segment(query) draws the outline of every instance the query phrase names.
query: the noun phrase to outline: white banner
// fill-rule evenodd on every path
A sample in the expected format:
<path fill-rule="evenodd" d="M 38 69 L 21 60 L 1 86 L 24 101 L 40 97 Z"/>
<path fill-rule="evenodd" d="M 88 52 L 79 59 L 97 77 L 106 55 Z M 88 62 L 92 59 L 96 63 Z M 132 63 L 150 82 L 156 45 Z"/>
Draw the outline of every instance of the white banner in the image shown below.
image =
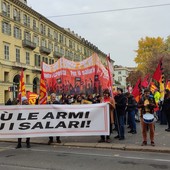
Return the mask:
<path fill-rule="evenodd" d="M 81 136 L 104 135 L 109 135 L 109 125 L 110 127 L 109 118 L 109 105 L 105 103 L 99 104 L 77 105 L 26 105 L 4 106 L 0 106 L 0 138 L 12 138 L 33 137 L 54 136 Z"/>

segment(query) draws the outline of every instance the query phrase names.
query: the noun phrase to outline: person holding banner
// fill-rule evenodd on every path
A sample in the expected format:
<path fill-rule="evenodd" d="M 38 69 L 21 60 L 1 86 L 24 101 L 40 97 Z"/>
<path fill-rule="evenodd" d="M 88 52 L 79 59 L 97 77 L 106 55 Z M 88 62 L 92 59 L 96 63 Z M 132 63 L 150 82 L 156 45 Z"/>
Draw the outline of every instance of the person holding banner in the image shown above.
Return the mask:
<path fill-rule="evenodd" d="M 108 89 L 107 89 L 105 90 L 104 90 L 103 94 L 104 96 L 102 100 L 101 101 L 101 102 L 108 103 L 109 103 L 110 107 L 110 134 L 106 136 L 102 135 L 100 140 L 97 142 L 101 143 L 103 142 L 110 143 L 111 141 L 110 137 L 112 130 L 112 125 L 114 122 L 114 114 L 113 112 L 115 108 L 115 103 L 114 98 L 111 98 L 110 93 Z"/>
<path fill-rule="evenodd" d="M 156 106 L 156 105 L 155 101 L 153 97 L 150 97 L 150 91 L 149 89 L 145 89 L 144 91 L 144 95 L 142 97 L 139 101 L 138 104 L 138 108 L 140 108 L 141 125 L 142 131 L 143 142 L 142 142 L 141 146 L 143 146 L 147 145 L 147 127 L 149 126 L 150 131 L 150 135 L 151 145 L 154 146 L 155 146 L 154 140 L 155 126 L 154 122 L 154 118 L 153 113 L 154 115 L 154 109 Z M 151 116 L 147 118 L 148 117 L 144 117 L 145 114 L 145 116 L 147 115 L 151 115 Z M 150 117 L 153 116 L 153 117 L 151 121 Z"/>
<path fill-rule="evenodd" d="M 23 105 L 29 105 L 29 104 L 28 100 L 26 96 L 23 96 L 21 99 L 22 106 Z M 18 143 L 16 147 L 16 149 L 21 148 L 22 147 L 21 142 L 22 142 L 22 138 L 18 138 Z M 28 148 L 32 147 L 30 145 L 30 138 L 26 138 L 26 144 L 27 148 Z"/>
<path fill-rule="evenodd" d="M 48 104 L 62 104 L 60 102 L 56 100 L 56 94 L 54 93 L 53 92 L 50 96 L 50 102 L 49 100 Z M 49 146 L 52 142 L 53 144 L 53 138 L 51 135 L 49 138 L 48 144 Z M 57 143 L 61 143 L 60 136 L 56 136 Z"/>

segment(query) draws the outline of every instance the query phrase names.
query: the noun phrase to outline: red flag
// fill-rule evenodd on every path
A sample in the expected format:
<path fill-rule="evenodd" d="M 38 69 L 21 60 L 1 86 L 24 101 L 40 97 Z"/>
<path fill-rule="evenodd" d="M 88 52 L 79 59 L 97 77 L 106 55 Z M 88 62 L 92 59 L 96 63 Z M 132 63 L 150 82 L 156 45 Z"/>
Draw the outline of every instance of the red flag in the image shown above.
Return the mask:
<path fill-rule="evenodd" d="M 141 86 L 145 88 L 147 88 L 149 85 L 149 80 L 148 82 L 149 77 L 149 73 L 148 76 L 147 74 L 141 83 Z"/>
<path fill-rule="evenodd" d="M 45 82 L 44 73 L 42 69 L 41 73 L 40 86 L 39 104 L 46 104 L 47 102 L 47 91 Z"/>
<path fill-rule="evenodd" d="M 29 104 L 35 105 L 36 103 L 36 99 L 38 98 L 38 94 L 34 93 L 29 91 L 28 93 L 27 91 L 27 96 Z"/>
<path fill-rule="evenodd" d="M 141 93 L 141 78 L 139 78 L 136 84 L 133 89 L 132 94 L 137 102 L 139 101 Z"/>
<path fill-rule="evenodd" d="M 113 96 L 113 88 L 112 90 L 113 82 L 113 68 L 110 61 L 110 53 L 107 57 L 108 73 L 109 75 L 109 81 L 110 79 L 109 84 L 109 89 L 111 93 L 112 98 Z"/>
<path fill-rule="evenodd" d="M 159 82 L 160 82 L 162 75 L 162 58 L 161 58 L 155 71 L 153 75 L 153 79 L 154 79 Z"/>
<path fill-rule="evenodd" d="M 162 63 L 162 58 L 161 58 L 156 69 L 156 70 L 153 75 L 153 79 L 154 79 L 159 82 L 160 89 L 159 89 L 161 94 L 161 98 L 163 101 L 164 97 L 164 92 L 165 88 L 164 81 L 164 77 Z"/>
<path fill-rule="evenodd" d="M 24 96 L 26 96 L 26 90 L 24 80 L 24 73 L 22 68 L 21 72 L 19 86 L 19 93 L 18 97 L 21 103 L 21 98 Z"/>

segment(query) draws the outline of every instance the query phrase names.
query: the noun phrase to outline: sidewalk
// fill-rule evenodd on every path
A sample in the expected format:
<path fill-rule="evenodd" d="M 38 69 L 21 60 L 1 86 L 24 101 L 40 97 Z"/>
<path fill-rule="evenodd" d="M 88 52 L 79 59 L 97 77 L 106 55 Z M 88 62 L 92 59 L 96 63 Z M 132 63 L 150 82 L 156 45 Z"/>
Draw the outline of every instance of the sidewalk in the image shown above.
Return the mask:
<path fill-rule="evenodd" d="M 125 140 L 118 141 L 120 140 L 116 139 L 113 139 L 115 138 L 113 137 L 117 135 L 117 131 L 113 131 L 113 133 L 111 136 L 112 143 L 97 143 L 100 138 L 99 136 L 93 136 L 65 137 L 61 137 L 61 139 L 62 143 L 60 144 L 54 142 L 53 145 L 67 146 L 74 147 L 85 147 L 102 148 L 115 149 L 124 150 L 143 151 L 162 152 L 166 153 L 170 153 L 170 132 L 166 132 L 165 130 L 167 127 L 167 125 L 161 125 L 158 123 L 156 123 L 155 140 L 155 142 L 156 146 L 150 146 L 149 135 L 148 133 L 148 145 L 146 146 L 141 146 L 142 140 L 142 138 L 140 128 L 140 123 L 137 123 L 137 134 L 133 134 L 127 133 L 129 130 L 126 125 L 125 128 Z M 40 144 L 47 144 L 48 140 L 48 137 L 43 137 L 41 138 L 31 138 L 31 143 Z M 17 142 L 17 139 L 0 139 L 0 142 L 4 141 L 11 142 Z"/>

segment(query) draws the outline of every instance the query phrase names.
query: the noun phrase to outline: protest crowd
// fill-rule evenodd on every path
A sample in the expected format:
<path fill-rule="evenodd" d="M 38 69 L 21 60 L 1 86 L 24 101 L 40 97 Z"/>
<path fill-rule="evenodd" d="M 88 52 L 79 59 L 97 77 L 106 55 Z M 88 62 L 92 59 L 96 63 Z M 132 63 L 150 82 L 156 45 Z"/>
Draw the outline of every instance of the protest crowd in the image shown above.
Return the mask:
<path fill-rule="evenodd" d="M 45 73 L 48 79 L 48 83 L 44 76 L 44 71 L 41 72 L 40 89 L 40 95 L 34 94 L 34 103 L 31 103 L 25 89 L 23 71 L 21 72 L 20 81 L 19 98 L 12 101 L 9 99 L 5 105 L 19 105 L 17 104 L 26 105 L 30 104 L 39 105 L 76 105 L 91 104 L 93 105 L 101 103 L 108 103 L 109 107 L 109 134 L 107 130 L 106 136 L 101 133 L 100 139 L 97 141 L 100 143 L 105 142 L 110 144 L 113 130 L 117 132 L 114 140 L 126 140 L 125 128 L 128 127 L 129 129 L 128 133 L 134 134 L 141 133 L 142 137 L 141 145 L 144 146 L 149 143 L 151 146 L 155 146 L 155 120 L 161 124 L 165 124 L 169 125 L 165 131 L 170 133 L 170 85 L 165 88 L 162 74 L 163 74 L 161 66 L 162 66 L 161 59 L 156 70 L 152 78 L 159 83 L 159 88 L 154 87 L 154 81 L 141 81 L 141 77 L 133 88 L 133 92 L 126 89 L 126 93 L 122 88 L 117 88 L 115 92 L 112 86 L 113 84 L 111 75 L 111 71 L 109 71 L 99 62 L 99 58 L 96 56 L 93 56 L 84 61 L 87 65 L 92 67 L 91 69 L 84 67 L 84 63 L 80 66 L 79 62 L 76 67 L 81 67 L 73 71 L 70 67 L 72 64 L 75 68 L 76 63 L 70 63 L 64 71 L 49 72 Z M 137 132 L 136 123 L 140 121 L 141 127 L 141 132 Z M 49 135 L 48 145 L 49 144 L 53 143 L 54 137 Z M 60 135 L 56 134 L 56 139 L 57 143 L 61 143 Z M 98 67 L 91 61 L 95 57 L 99 64 Z M 26 138 L 27 147 L 30 148 L 30 138 Z M 44 68 L 49 67 L 48 72 L 55 65 L 45 65 Z M 21 148 L 21 138 L 19 138 L 17 148 Z M 70 61 L 61 58 L 67 65 Z M 147 136 L 149 132 L 149 142 Z M 38 123 L 42 126 L 41 122 Z M 72 75 L 75 78 L 71 78 Z"/>
<path fill-rule="evenodd" d="M 83 93 L 79 94 L 64 94 L 58 97 L 55 93 L 51 93 L 46 104 L 67 105 L 95 104 L 98 103 L 109 103 L 110 107 L 110 134 L 106 136 L 100 136 L 99 143 L 105 142 L 108 143 L 112 142 L 110 138 L 113 131 L 117 131 L 117 135 L 113 138 L 120 140 L 126 140 L 125 128 L 129 128 L 128 133 L 136 134 L 137 133 L 141 133 L 143 137 L 142 146 L 147 144 L 147 134 L 149 130 L 150 136 L 150 142 L 152 146 L 155 146 L 154 136 L 155 124 L 152 120 L 153 118 L 149 118 L 146 120 L 144 120 L 143 115 L 147 113 L 151 113 L 154 116 L 154 120 L 159 121 L 164 124 L 166 123 L 169 125 L 165 131 L 170 132 L 170 114 L 169 116 L 170 108 L 170 91 L 166 89 L 165 92 L 164 102 L 158 101 L 157 98 L 159 91 L 155 90 L 153 94 L 148 88 L 143 90 L 143 94 L 141 94 L 140 100 L 137 102 L 132 94 L 128 92 L 124 93 L 122 88 L 117 88 L 117 91 L 112 94 L 109 89 L 105 89 L 102 94 L 88 94 Z M 9 99 L 5 105 L 13 105 L 20 104 L 18 99 L 13 100 Z M 141 132 L 137 132 L 136 127 L 136 123 L 141 122 Z M 24 96 L 21 100 L 23 105 L 28 104 L 28 99 Z M 22 148 L 21 142 L 21 138 L 18 139 L 18 144 L 16 148 Z M 27 147 L 30 148 L 30 138 L 27 138 L 26 141 Z M 57 143 L 61 143 L 60 136 L 56 135 L 56 139 Z M 53 137 L 51 135 L 48 142 L 49 146 L 53 141 Z M 164 117 L 164 122 L 161 122 L 161 117 Z M 38 97 L 36 103 L 38 105 Z"/>

